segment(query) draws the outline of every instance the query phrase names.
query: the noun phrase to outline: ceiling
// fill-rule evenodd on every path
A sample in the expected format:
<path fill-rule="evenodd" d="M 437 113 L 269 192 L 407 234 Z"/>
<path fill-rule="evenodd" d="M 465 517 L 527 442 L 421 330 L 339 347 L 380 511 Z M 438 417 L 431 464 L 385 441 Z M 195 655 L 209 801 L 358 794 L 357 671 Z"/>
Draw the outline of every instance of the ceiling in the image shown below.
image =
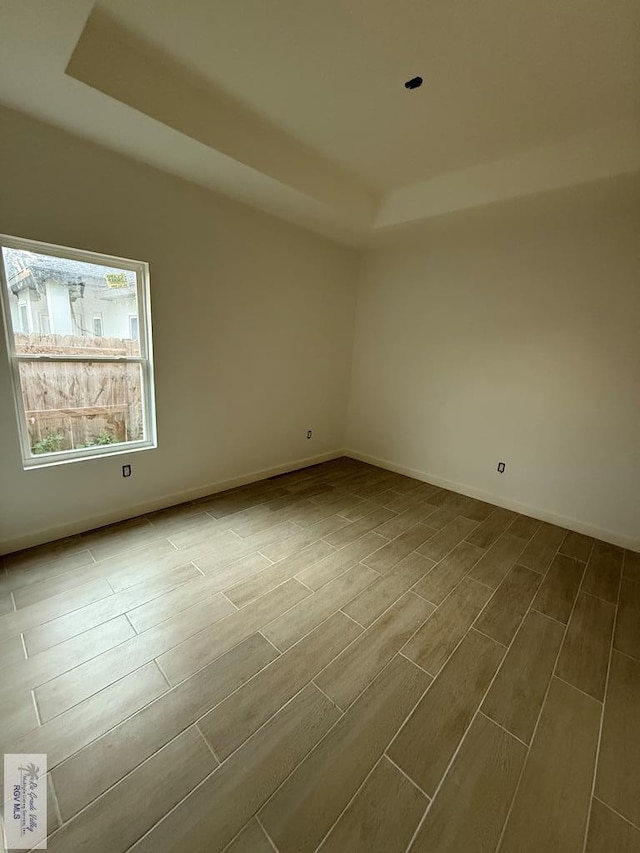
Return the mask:
<path fill-rule="evenodd" d="M 347 242 L 359 243 L 382 230 L 451 211 L 640 170 L 640 3 L 636 0 L 341 0 L 99 0 L 0 0 L 0 101 L 140 159 Z M 419 73 L 425 79 L 422 88 L 408 92 L 403 82 Z"/>

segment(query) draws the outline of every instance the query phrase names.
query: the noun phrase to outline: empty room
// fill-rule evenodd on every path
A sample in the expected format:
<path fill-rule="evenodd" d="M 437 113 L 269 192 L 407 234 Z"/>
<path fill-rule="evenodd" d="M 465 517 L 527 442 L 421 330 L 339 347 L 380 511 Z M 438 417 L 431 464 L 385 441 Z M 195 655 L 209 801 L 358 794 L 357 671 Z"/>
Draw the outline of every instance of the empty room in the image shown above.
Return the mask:
<path fill-rule="evenodd" d="M 1 0 L 0 19 L 0 732 L 3 760 L 0 850 L 117 853 L 640 853 L 640 3 L 636 0 L 422 0 Z"/>

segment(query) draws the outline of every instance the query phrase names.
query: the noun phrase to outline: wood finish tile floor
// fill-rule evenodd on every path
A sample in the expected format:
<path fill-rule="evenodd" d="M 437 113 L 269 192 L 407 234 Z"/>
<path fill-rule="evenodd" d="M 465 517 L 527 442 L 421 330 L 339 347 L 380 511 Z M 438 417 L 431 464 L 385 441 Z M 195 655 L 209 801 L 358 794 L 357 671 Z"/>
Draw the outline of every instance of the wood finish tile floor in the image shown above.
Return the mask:
<path fill-rule="evenodd" d="M 0 580 L 0 730 L 3 752 L 46 752 L 49 758 L 49 851 L 227 853 L 420 853 L 516 853 L 640 853 L 640 555 L 351 459 L 341 459 L 3 558 Z"/>

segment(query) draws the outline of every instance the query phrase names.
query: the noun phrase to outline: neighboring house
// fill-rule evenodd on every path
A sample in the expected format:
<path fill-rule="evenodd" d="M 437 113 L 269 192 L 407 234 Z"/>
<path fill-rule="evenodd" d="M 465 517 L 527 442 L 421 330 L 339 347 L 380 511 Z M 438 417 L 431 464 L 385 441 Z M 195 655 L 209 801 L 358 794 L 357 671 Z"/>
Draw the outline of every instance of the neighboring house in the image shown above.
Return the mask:
<path fill-rule="evenodd" d="M 115 271 L 107 267 L 29 253 L 22 250 L 5 249 L 5 256 L 13 326 L 26 334 L 49 334 L 131 339 L 138 339 L 138 326 L 135 276 L 133 272 Z"/>

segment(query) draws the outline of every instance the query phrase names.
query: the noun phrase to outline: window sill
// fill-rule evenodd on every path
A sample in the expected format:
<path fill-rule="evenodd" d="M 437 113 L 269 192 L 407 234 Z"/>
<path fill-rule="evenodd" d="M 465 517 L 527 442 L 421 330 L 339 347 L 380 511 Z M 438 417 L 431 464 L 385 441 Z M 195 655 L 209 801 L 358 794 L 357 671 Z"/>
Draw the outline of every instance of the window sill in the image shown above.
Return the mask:
<path fill-rule="evenodd" d="M 23 467 L 24 471 L 30 471 L 87 461 L 115 456 L 120 456 L 143 451 L 156 450 L 158 445 L 156 441 L 136 442 L 125 445 L 120 445 L 111 450 L 107 450 L 102 447 L 90 452 L 84 451 L 76 453 L 72 451 L 65 452 L 58 454 L 44 454 L 39 458 L 23 460 Z"/>

